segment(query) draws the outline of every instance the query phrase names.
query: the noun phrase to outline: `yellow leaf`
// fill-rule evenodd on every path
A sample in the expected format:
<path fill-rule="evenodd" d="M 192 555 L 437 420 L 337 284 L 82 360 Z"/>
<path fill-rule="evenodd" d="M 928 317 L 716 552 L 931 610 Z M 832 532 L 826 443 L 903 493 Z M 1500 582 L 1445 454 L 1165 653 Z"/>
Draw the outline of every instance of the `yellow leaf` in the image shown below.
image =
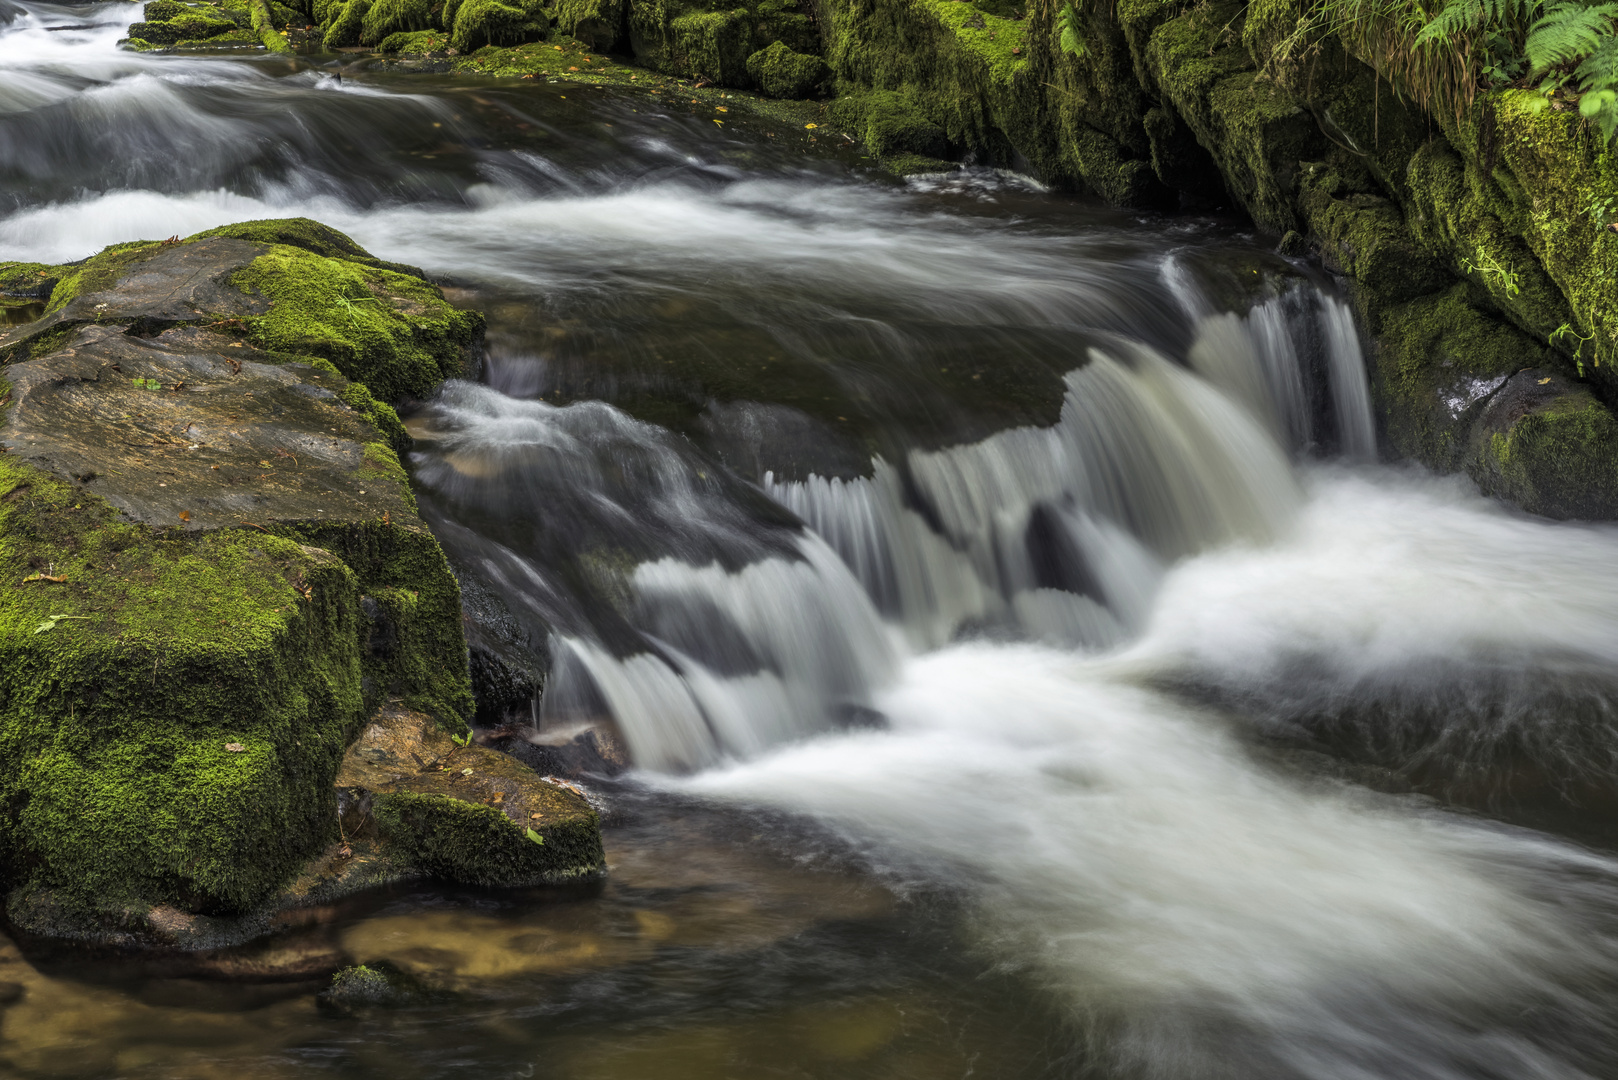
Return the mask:
<path fill-rule="evenodd" d="M 1547 384 L 1551 381 L 1551 377 L 1547 377 L 1538 381 L 1538 385 L 1543 385 Z"/>
<path fill-rule="evenodd" d="M 804 125 L 806 129 L 815 129 L 819 126 L 814 123 L 808 123 Z"/>

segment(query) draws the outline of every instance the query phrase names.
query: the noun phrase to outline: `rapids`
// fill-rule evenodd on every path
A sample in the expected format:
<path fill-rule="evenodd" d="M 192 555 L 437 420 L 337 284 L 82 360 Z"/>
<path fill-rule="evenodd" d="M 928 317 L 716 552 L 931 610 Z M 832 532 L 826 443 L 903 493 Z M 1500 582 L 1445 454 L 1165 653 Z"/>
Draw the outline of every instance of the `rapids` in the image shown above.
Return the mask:
<path fill-rule="evenodd" d="M 549 682 L 517 718 L 540 732 L 610 722 L 629 744 L 637 769 L 600 787 L 614 810 L 606 894 L 582 901 L 424 890 L 345 916 L 333 955 L 392 959 L 456 987 L 448 1001 L 361 1025 L 317 1012 L 310 984 L 231 997 L 119 962 L 0 954 L 0 976 L 25 990 L 0 1002 L 0 1063 L 15 1076 L 418 1075 L 1239 1078 L 1513 1080 L 1618 1076 L 1618 619 L 1618 528 L 1536 520 L 1481 499 L 1468 482 L 1378 463 L 1371 392 L 1350 309 L 1318 269 L 1277 256 L 1231 221 L 1143 218 L 1048 193 L 1028 178 L 978 168 L 899 184 L 874 175 L 855 152 L 740 115 L 720 132 L 697 107 L 596 88 L 370 72 L 346 58 L 234 58 L 117 52 L 132 7 L 0 2 L 0 258 L 53 261 L 253 217 L 313 215 L 387 258 L 420 266 L 491 320 L 484 372 L 413 406 L 411 466 L 424 511 L 468 591 L 491 603 Z"/>

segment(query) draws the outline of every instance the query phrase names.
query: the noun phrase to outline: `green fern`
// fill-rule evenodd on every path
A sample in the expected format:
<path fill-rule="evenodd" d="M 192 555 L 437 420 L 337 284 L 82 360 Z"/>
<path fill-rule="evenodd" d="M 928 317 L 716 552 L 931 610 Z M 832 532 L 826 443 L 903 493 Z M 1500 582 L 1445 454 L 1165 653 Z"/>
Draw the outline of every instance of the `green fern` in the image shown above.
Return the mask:
<path fill-rule="evenodd" d="M 1523 21 L 1530 17 L 1537 4 L 1534 0 L 1448 0 L 1421 29 L 1416 38 L 1416 45 L 1453 45 L 1490 27 L 1497 27 Z"/>
<path fill-rule="evenodd" d="M 1567 0 L 1547 6 L 1544 15 L 1533 23 L 1523 48 L 1533 75 L 1542 75 L 1556 68 L 1576 63 L 1603 49 L 1604 44 L 1613 42 L 1613 19 L 1618 16 L 1618 3 L 1607 3 L 1591 6 Z"/>
<path fill-rule="evenodd" d="M 1089 55 L 1089 47 L 1083 35 L 1080 14 L 1070 0 L 1060 10 L 1057 17 L 1057 27 L 1059 31 L 1059 43 L 1061 50 L 1078 59 L 1083 59 Z"/>

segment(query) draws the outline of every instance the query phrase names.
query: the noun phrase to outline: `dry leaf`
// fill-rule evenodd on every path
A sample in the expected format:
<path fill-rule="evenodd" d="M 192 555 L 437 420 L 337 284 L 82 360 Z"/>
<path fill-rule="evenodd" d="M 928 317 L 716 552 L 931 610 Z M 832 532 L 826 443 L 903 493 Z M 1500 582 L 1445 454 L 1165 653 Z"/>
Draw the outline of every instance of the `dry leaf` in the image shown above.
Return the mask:
<path fill-rule="evenodd" d="M 237 753 L 244 752 L 246 748 L 243 744 L 232 742 L 225 744 L 225 748 L 228 752 Z"/>
<path fill-rule="evenodd" d="M 179 514 L 179 517 L 182 522 L 188 522 L 192 519 L 189 511 L 182 510 Z"/>
<path fill-rule="evenodd" d="M 1551 382 L 1551 378 L 1547 377 L 1538 381 L 1538 385 L 1545 385 Z"/>

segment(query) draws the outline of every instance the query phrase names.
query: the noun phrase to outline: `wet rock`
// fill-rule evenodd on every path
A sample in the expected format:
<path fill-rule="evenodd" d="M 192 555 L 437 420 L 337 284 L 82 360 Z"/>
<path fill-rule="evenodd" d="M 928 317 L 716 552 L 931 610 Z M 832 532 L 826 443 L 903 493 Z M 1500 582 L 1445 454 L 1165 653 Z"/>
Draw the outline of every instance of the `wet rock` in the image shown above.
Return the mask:
<path fill-rule="evenodd" d="M 428 358 L 445 319 L 467 327 L 424 281 L 384 269 L 350 241 L 326 230 L 335 257 L 284 244 L 218 234 L 187 243 L 122 245 L 66 270 L 42 319 L 0 333 L 9 382 L 0 439 L 0 619 L 0 871 L 12 922 L 31 934 L 189 950 L 228 946 L 265 932 L 290 882 L 304 903 L 408 872 L 363 861 L 327 872 L 307 865 L 338 842 L 333 782 L 352 734 L 387 695 L 404 695 L 457 730 L 471 711 L 457 588 L 435 539 L 421 523 L 393 446 L 405 437 L 394 413 L 317 350 L 353 346 L 345 363 L 387 376 L 410 368 L 399 338 Z M 334 290 L 363 280 L 374 285 L 375 324 L 349 319 Z M 289 309 L 303 319 L 303 337 L 287 334 Z M 375 648 L 380 625 L 389 647 Z"/>
<path fill-rule="evenodd" d="M 1511 376 L 1491 397 L 1471 433 L 1469 470 L 1485 492 L 1498 495 L 1531 512 L 1557 518 L 1607 520 L 1618 516 L 1618 418 L 1588 388 L 1551 369 L 1531 368 Z"/>
<path fill-rule="evenodd" d="M 589 776 L 613 776 L 625 770 L 629 764 L 627 750 L 620 736 L 606 722 L 592 724 L 574 725 L 552 730 L 540 731 L 528 726 L 495 729 L 481 737 L 485 745 L 517 759 L 541 775 L 571 779 Z"/>
<path fill-rule="evenodd" d="M 343 968 L 334 973 L 328 988 L 318 996 L 323 1010 L 341 1015 L 353 1015 L 370 1007 L 404 1005 L 420 999 L 424 995 L 417 981 L 390 965 L 380 963 L 372 965 L 355 965 Z"/>
<path fill-rule="evenodd" d="M 393 859 L 434 877 L 462 883 L 495 886 L 534 885 L 598 876 L 605 868 L 597 814 L 576 791 L 542 780 L 534 771 L 509 756 L 481 746 L 458 744 L 429 717 L 394 703 L 371 722 L 347 756 L 336 782 L 343 802 L 346 834 L 377 837 Z"/>
<path fill-rule="evenodd" d="M 747 71 L 765 95 L 772 98 L 801 99 L 819 95 L 831 78 L 830 68 L 821 57 L 794 52 L 780 41 L 776 41 L 748 57 Z"/>

